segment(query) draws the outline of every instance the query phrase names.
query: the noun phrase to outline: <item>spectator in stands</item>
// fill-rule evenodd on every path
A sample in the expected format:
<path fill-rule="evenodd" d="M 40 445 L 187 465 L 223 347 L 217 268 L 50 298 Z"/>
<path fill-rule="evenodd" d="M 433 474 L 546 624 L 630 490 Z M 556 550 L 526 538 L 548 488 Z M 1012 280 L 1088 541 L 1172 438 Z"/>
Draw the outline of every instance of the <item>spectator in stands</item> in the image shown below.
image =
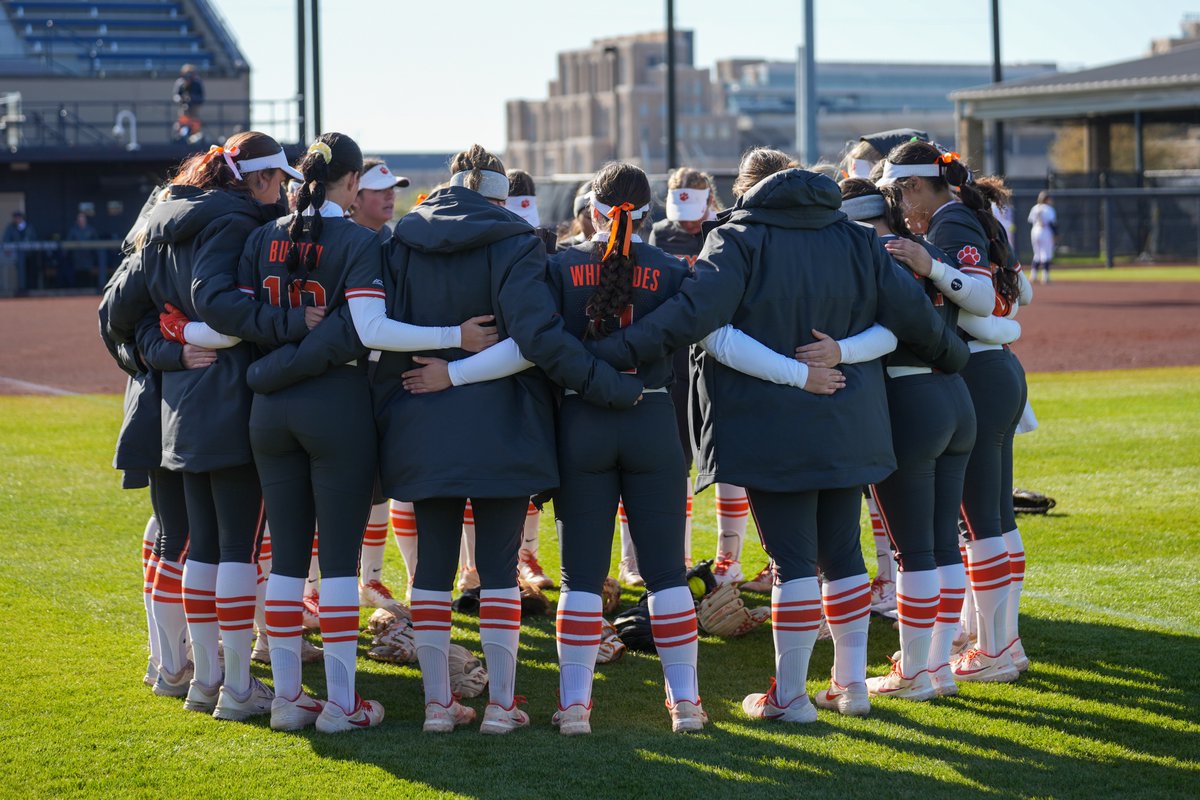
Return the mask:
<path fill-rule="evenodd" d="M 74 288 L 81 272 L 89 274 L 97 268 L 100 251 L 94 248 L 85 246 L 78 249 L 70 249 L 63 260 L 58 279 L 59 288 Z M 98 241 L 100 237 L 95 228 L 91 226 L 87 213 L 80 212 L 77 216 L 75 224 L 67 233 L 66 241 L 82 243 Z"/>
<path fill-rule="evenodd" d="M 173 99 L 179 109 L 179 115 L 175 127 L 178 139 L 190 140 L 198 134 L 202 127 L 200 112 L 205 101 L 204 86 L 197 73 L 196 66 L 186 63 L 181 69 L 181 75 L 174 84 Z"/>
<path fill-rule="evenodd" d="M 32 225 L 27 221 L 23 212 L 19 210 L 13 212 L 11 222 L 6 228 L 3 235 L 3 245 L 29 243 L 37 240 L 37 234 Z M 26 270 L 34 271 L 40 263 L 37 253 L 17 250 L 15 254 L 15 261 L 17 269 L 17 289 L 20 294 L 30 289 L 35 276 Z"/>

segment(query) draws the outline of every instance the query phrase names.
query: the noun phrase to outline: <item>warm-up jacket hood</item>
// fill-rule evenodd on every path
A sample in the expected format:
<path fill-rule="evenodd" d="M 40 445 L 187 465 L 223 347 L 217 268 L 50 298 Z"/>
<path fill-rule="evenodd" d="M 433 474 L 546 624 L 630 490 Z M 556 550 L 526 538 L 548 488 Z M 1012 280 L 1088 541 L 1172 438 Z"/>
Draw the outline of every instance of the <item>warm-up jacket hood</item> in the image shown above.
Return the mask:
<path fill-rule="evenodd" d="M 772 175 L 762 180 L 741 197 L 734 206 L 719 215 L 716 223 L 764 224 L 787 229 L 819 229 L 847 218 L 840 210 L 841 194 L 836 183 L 825 176 L 794 167 Z"/>
<path fill-rule="evenodd" d="M 226 214 L 239 213 L 252 217 L 262 224 L 279 215 L 271 206 L 260 205 L 251 198 L 242 194 L 216 189 L 201 189 L 196 187 L 170 185 L 166 190 L 166 196 L 160 199 L 150 211 L 148 221 L 148 234 L 150 243 L 176 243 L 192 239 L 213 221 Z"/>
<path fill-rule="evenodd" d="M 451 253 L 476 249 L 516 235 L 530 233 L 532 229 L 522 218 L 505 208 L 491 204 L 482 194 L 463 187 L 449 187 L 434 192 L 395 225 L 394 237 L 412 249 L 427 253 Z"/>

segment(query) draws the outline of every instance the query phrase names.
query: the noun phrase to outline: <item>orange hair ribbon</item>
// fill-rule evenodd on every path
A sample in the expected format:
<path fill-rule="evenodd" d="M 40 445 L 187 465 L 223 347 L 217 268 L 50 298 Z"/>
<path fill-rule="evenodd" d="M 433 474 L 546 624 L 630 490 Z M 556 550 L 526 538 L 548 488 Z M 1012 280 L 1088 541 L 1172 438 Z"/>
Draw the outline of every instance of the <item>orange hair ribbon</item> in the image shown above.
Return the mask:
<path fill-rule="evenodd" d="M 621 228 L 620 216 L 625 214 L 625 222 L 622 235 L 621 255 L 628 258 L 631 242 L 632 222 L 628 215 L 636 208 L 632 203 L 625 202 L 611 208 L 606 216 L 613 221 L 613 228 L 610 232 L 608 244 L 602 260 L 607 260 L 612 252 L 616 243 L 617 228 Z"/>

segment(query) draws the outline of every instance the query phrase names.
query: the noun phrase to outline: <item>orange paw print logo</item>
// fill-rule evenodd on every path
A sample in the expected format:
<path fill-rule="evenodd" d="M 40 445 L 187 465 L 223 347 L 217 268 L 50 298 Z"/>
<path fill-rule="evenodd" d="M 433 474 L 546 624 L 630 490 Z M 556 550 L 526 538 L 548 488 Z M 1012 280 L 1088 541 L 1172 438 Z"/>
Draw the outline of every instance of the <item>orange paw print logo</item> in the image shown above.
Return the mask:
<path fill-rule="evenodd" d="M 530 201 L 527 199 L 523 199 L 521 202 L 521 207 L 524 208 L 529 208 L 530 206 Z"/>
<path fill-rule="evenodd" d="M 981 263 L 980 253 L 976 247 L 967 245 L 958 251 L 956 258 L 960 264 L 975 266 Z"/>
<path fill-rule="evenodd" d="M 689 194 L 686 192 L 682 192 L 679 196 L 680 202 L 686 202 L 689 198 Z"/>

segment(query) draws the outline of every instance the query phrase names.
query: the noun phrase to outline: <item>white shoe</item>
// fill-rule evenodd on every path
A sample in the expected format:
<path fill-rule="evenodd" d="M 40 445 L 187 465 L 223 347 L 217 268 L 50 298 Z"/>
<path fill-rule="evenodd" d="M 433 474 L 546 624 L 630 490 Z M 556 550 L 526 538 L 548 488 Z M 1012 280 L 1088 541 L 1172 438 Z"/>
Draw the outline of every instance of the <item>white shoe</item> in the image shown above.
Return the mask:
<path fill-rule="evenodd" d="M 822 616 L 817 636 L 817 640 L 820 641 L 832 640 L 832 632 L 825 617 Z"/>
<path fill-rule="evenodd" d="M 207 686 L 194 679 L 191 680 L 184 705 L 185 709 L 207 714 L 212 714 L 216 706 L 221 685 Z"/>
<path fill-rule="evenodd" d="M 159 669 L 152 660 L 148 660 L 146 671 L 143 678 L 143 682 L 145 686 L 153 687 L 158 677 Z"/>
<path fill-rule="evenodd" d="M 268 635 L 260 633 L 256 639 L 251 655 L 253 661 L 269 665 L 271 660 Z M 323 660 L 323 649 L 313 644 L 301 636 L 301 650 L 300 655 L 302 663 L 314 663 Z"/>
<path fill-rule="evenodd" d="M 524 582 L 543 590 L 553 588 L 555 583 L 546 575 L 535 554 L 530 550 L 522 548 L 519 552 L 518 575 Z"/>
<path fill-rule="evenodd" d="M 152 691 L 156 696 L 171 697 L 184 697 L 189 695 L 190 687 L 194 673 L 193 663 L 189 662 L 173 675 L 160 668 L 156 672 L 156 677 L 153 682 Z"/>
<path fill-rule="evenodd" d="M 271 661 L 269 643 L 267 635 L 264 631 L 258 631 L 251 654 L 251 660 L 260 663 L 269 665 Z"/>
<path fill-rule="evenodd" d="M 922 669 L 912 676 L 905 676 L 901 670 L 900 660 L 897 653 L 897 657 L 892 658 L 890 671 L 884 676 L 868 678 L 866 682 L 869 694 L 873 697 L 885 697 L 905 699 L 915 701 L 925 701 L 933 699 L 936 695 L 928 670 Z"/>
<path fill-rule="evenodd" d="M 676 733 L 700 732 L 709 721 L 708 713 L 703 710 L 699 697 L 695 703 L 681 699 L 673 705 L 667 704 L 672 724 L 672 731 Z"/>
<path fill-rule="evenodd" d="M 767 693 L 754 693 L 746 696 L 742 703 L 743 711 L 751 718 L 800 723 L 811 723 L 817 721 L 817 711 L 806 694 L 796 697 L 786 706 L 780 706 L 776 698 L 776 681 L 772 677 L 770 687 Z"/>
<path fill-rule="evenodd" d="M 930 677 L 932 685 L 937 696 L 941 697 L 957 695 L 959 690 L 952 671 L 949 664 L 947 663 L 935 669 L 929 670 Z"/>
<path fill-rule="evenodd" d="M 713 576 L 718 584 L 731 583 L 740 583 L 746 580 L 740 562 L 733 558 L 733 552 L 719 553 L 714 563 L 712 569 Z"/>
<path fill-rule="evenodd" d="M 396 601 L 388 587 L 378 580 L 373 580 L 359 584 L 359 601 L 362 606 L 377 608 L 388 608 L 395 605 Z"/>
<path fill-rule="evenodd" d="M 897 610 L 896 585 L 894 581 L 876 577 L 871 584 L 870 606 L 872 611 L 879 613 L 892 612 Z"/>
<path fill-rule="evenodd" d="M 273 730 L 288 731 L 300 730 L 314 724 L 322 712 L 325 703 L 301 692 L 295 700 L 289 700 L 277 695 L 271 703 L 271 712 L 270 726 Z"/>
<path fill-rule="evenodd" d="M 561 734 L 567 736 L 586 734 L 591 734 L 590 719 L 591 705 L 590 701 L 587 706 L 580 704 L 574 704 L 564 709 L 560 707 L 554 714 L 551 721 L 553 726 L 558 727 Z"/>
<path fill-rule="evenodd" d="M 354 710 L 349 715 L 336 703 L 327 701 L 315 723 L 315 728 L 322 733 L 336 733 L 378 726 L 384 720 L 384 708 L 378 701 L 364 700 L 356 693 Z"/>
<path fill-rule="evenodd" d="M 506 734 L 520 727 L 529 726 L 530 719 L 527 713 L 519 709 L 518 705 L 524 702 L 524 697 L 517 696 L 510 707 L 505 708 L 495 703 L 489 702 L 485 710 L 479 733 L 486 734 Z"/>
<path fill-rule="evenodd" d="M 451 699 L 449 706 L 434 702 L 428 702 L 425 707 L 425 719 L 422 730 L 427 733 L 447 733 L 452 731 L 456 726 L 468 724 L 474 721 L 476 717 L 475 709 L 459 704 L 457 700 Z"/>
<path fill-rule="evenodd" d="M 1009 655 L 1014 666 L 1019 673 L 1023 673 L 1029 668 L 1030 662 L 1023 648 L 1023 644 L 1020 638 L 1016 638 L 1008 647 L 1005 652 Z"/>
<path fill-rule="evenodd" d="M 319 594 L 315 592 L 311 594 L 305 594 L 302 599 L 302 626 L 307 630 L 319 630 L 320 624 L 320 603 Z"/>
<path fill-rule="evenodd" d="M 480 587 L 480 581 L 477 569 L 464 567 L 460 571 L 457 583 L 457 587 L 460 592 L 463 592 Z"/>
<path fill-rule="evenodd" d="M 256 678 L 251 677 L 250 684 L 244 694 L 239 695 L 224 685 L 220 689 L 218 698 L 213 713 L 213 717 L 220 720 L 241 721 L 251 717 L 270 713 L 274 696 L 273 691 Z"/>
<path fill-rule="evenodd" d="M 868 716 L 871 708 L 868 689 L 865 683 L 853 683 L 843 687 L 831 678 L 830 686 L 818 692 L 812 699 L 816 706 L 848 716 Z"/>
<path fill-rule="evenodd" d="M 323 648 L 316 645 L 301 637 L 301 662 L 306 664 L 318 662 L 323 660 L 324 654 Z"/>
<path fill-rule="evenodd" d="M 987 654 L 977 648 L 972 648 L 951 660 L 951 671 L 957 681 L 980 682 L 1010 682 L 1019 678 L 1019 673 L 1006 652 L 995 656 Z"/>
<path fill-rule="evenodd" d="M 622 585 L 632 587 L 644 586 L 644 580 L 639 571 L 636 559 L 630 557 L 621 559 L 619 563 L 618 576 L 618 582 Z"/>
<path fill-rule="evenodd" d="M 769 561 L 755 577 L 743 583 L 740 588 L 744 591 L 752 591 L 764 593 L 771 593 L 775 580 L 775 566 L 773 561 Z"/>

